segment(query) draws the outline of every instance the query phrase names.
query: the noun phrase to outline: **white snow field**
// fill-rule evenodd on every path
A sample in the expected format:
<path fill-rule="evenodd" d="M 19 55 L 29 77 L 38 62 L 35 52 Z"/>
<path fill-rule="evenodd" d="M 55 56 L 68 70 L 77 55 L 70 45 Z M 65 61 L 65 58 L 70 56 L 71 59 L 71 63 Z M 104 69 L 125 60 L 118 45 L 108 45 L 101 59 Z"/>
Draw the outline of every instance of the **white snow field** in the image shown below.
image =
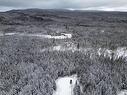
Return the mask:
<path fill-rule="evenodd" d="M 24 36 L 37 37 L 45 38 L 52 39 L 65 39 L 70 38 L 68 39 L 72 38 L 72 34 L 61 33 L 61 35 L 54 35 L 56 36 L 51 35 L 39 34 L 40 33 L 36 34 L 32 34 L 20 33 L 4 33 L 6 34 L 0 33 L 0 36 L 5 36 L 3 35 L 7 36 L 11 36 L 15 35 L 20 36 Z"/>
<path fill-rule="evenodd" d="M 73 75 L 71 76 L 67 76 L 58 78 L 56 81 L 56 88 L 57 86 L 56 91 L 54 91 L 53 95 L 74 95 L 73 90 L 77 81 L 77 75 Z"/>
<path fill-rule="evenodd" d="M 127 95 L 127 90 L 124 90 L 119 92 L 118 93 L 117 95 Z"/>

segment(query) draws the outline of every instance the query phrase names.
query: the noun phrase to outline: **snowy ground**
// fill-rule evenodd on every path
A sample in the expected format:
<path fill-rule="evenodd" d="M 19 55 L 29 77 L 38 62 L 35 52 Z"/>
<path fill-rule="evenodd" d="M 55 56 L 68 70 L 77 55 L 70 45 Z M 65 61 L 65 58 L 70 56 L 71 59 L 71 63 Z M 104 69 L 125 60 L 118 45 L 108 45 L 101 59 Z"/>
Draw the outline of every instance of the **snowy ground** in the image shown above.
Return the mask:
<path fill-rule="evenodd" d="M 0 33 L 0 36 L 11 36 L 15 35 L 20 36 L 24 36 L 37 37 L 45 38 L 52 39 L 63 39 L 72 38 L 72 34 L 61 33 L 61 35 L 54 35 L 56 36 L 51 35 L 37 34 L 32 34 L 18 33 L 4 33 L 6 34 Z"/>
<path fill-rule="evenodd" d="M 117 94 L 120 95 L 127 95 L 127 90 L 123 90 L 125 91 L 121 91 Z"/>
<path fill-rule="evenodd" d="M 127 47 L 118 47 L 118 48 L 113 50 L 106 48 L 82 48 L 84 47 L 77 48 L 77 46 L 75 44 L 71 43 L 71 45 L 68 45 L 68 42 L 67 44 L 63 44 L 54 46 L 52 47 L 41 49 L 40 52 L 49 51 L 55 51 L 64 52 L 69 51 L 74 52 L 78 51 L 83 53 L 87 55 L 88 54 L 92 57 L 94 55 L 103 56 L 103 57 L 112 59 L 113 58 L 115 60 L 120 58 L 125 59 L 127 60 Z"/>
<path fill-rule="evenodd" d="M 125 47 L 118 47 L 117 49 L 113 50 L 108 49 L 104 48 L 100 48 L 96 49 L 92 48 L 81 48 L 83 47 L 77 48 L 77 47 L 74 43 L 70 42 L 72 43 L 69 42 L 67 43 L 58 45 L 51 47 L 45 49 L 45 48 L 41 50 L 41 52 L 48 51 L 73 51 L 71 52 L 79 51 L 83 52 L 87 54 L 88 52 L 92 54 L 91 55 L 92 57 L 93 53 L 95 53 L 100 56 L 109 57 L 111 59 L 113 57 L 115 59 L 123 58 L 127 59 L 127 48 Z M 72 34 L 61 33 L 60 35 L 50 35 L 38 34 L 40 33 L 36 34 L 32 34 L 18 33 L 7 33 L 3 34 L 1 31 L 0 36 L 15 36 L 13 35 L 19 36 L 23 36 L 38 37 L 42 38 L 55 39 L 70 39 L 72 38 Z"/>
<path fill-rule="evenodd" d="M 83 53 L 88 54 L 89 52 L 90 56 L 95 55 L 107 57 L 111 59 L 112 57 L 114 60 L 117 59 L 122 58 L 127 60 L 127 47 L 118 47 L 117 49 L 111 50 L 107 48 L 89 48 L 77 47 L 77 45 L 71 42 L 65 42 L 67 43 L 58 44 L 58 45 L 47 48 L 45 48 L 41 49 L 41 52 L 48 51 L 58 51 L 62 52 L 69 51 L 76 52 L 74 51 L 79 51 Z M 75 75 L 71 76 L 69 76 L 61 77 L 56 80 L 56 87 L 57 87 L 56 91 L 54 91 L 53 95 L 74 95 L 74 94 L 73 90 L 77 81 L 77 76 Z M 61 35 L 57 35 L 53 36 L 53 35 L 35 34 L 31 34 L 19 33 L 6 33 L 4 34 L 0 33 L 0 36 L 15 36 L 13 35 L 20 36 L 37 37 L 43 38 L 54 39 L 69 39 L 67 38 L 71 39 L 72 38 L 72 34 L 69 34 L 61 33 Z M 126 91 L 121 91 L 117 94 L 120 95 L 127 95 L 127 91 L 125 90 Z M 102 32 L 104 32 L 103 30 Z"/>
<path fill-rule="evenodd" d="M 74 76 L 69 76 L 61 77 L 56 80 L 56 84 L 57 88 L 56 91 L 54 91 L 53 95 L 73 95 L 73 90 L 77 81 L 77 75 L 72 75 Z"/>

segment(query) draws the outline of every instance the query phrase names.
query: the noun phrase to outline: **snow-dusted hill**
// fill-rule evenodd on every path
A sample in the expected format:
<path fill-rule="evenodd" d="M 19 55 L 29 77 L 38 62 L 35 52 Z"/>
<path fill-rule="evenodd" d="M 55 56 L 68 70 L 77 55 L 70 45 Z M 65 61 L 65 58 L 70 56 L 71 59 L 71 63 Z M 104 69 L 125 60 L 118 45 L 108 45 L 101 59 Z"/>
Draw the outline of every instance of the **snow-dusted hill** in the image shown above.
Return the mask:
<path fill-rule="evenodd" d="M 26 10 L 14 10 L 0 13 L 0 95 L 64 95 L 72 95 L 70 94 L 79 95 L 123 95 L 123 93 L 126 93 L 127 87 L 127 23 L 127 13 L 123 12 L 117 12 L 81 11 L 54 10 L 48 10 L 28 9 Z M 76 77 L 72 76 L 76 74 Z"/>

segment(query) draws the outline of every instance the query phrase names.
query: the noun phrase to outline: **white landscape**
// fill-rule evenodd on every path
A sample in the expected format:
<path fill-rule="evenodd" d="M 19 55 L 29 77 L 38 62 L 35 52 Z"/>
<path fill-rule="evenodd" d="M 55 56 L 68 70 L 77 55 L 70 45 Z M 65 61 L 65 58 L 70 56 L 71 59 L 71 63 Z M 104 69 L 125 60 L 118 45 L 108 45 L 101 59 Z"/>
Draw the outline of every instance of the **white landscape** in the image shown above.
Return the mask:
<path fill-rule="evenodd" d="M 41 52 L 48 51 L 71 51 L 73 52 L 78 51 L 86 53 L 90 51 L 90 52 L 93 51 L 98 55 L 100 56 L 103 55 L 105 57 L 109 57 L 110 59 L 112 58 L 112 54 L 114 54 L 113 58 L 115 59 L 124 58 L 126 59 L 127 57 L 127 48 L 125 47 L 118 47 L 117 49 L 113 50 L 112 50 L 105 48 L 100 48 L 96 49 L 92 48 L 81 48 L 83 47 L 77 48 L 77 47 L 74 43 L 70 42 L 72 43 L 67 42 L 69 43 L 65 43 L 64 45 L 59 45 L 52 47 L 50 47 L 46 49 L 42 49 Z M 72 34 L 61 33 L 60 35 L 53 35 L 37 34 L 33 34 L 17 33 L 7 33 L 3 34 L 1 31 L 0 36 L 14 36 L 14 35 L 18 36 L 22 36 L 35 37 L 43 38 L 52 39 L 70 39 L 72 38 Z"/>
<path fill-rule="evenodd" d="M 66 0 L 63 0 L 62 4 L 63 4 L 67 7 L 72 11 L 66 10 L 49 9 L 51 7 L 46 7 L 47 9 L 34 9 L 31 7 L 26 5 L 28 7 L 33 9 L 16 10 L 16 9 L 4 12 L 0 12 L 0 95 L 127 95 L 127 12 L 105 12 L 93 10 L 90 11 L 76 10 L 71 7 Z M 16 6 L 19 6 L 16 0 L 3 0 L 3 4 L 8 3 L 5 1 L 10 1 L 7 5 L 14 5 L 11 1 L 15 1 Z M 52 0 L 30 0 L 29 4 L 33 6 L 34 3 L 41 5 L 37 2 L 32 3 L 31 1 L 54 1 Z M 83 5 L 89 6 L 85 1 Z M 60 7 L 60 5 L 54 6 L 55 2 L 53 4 L 54 7 Z M 46 3 L 43 5 L 51 4 L 52 2 Z M 20 2 L 19 3 L 25 4 L 28 2 Z M 73 5 L 77 3 L 73 1 Z M 2 0 L 0 1 L 1 5 L 2 5 Z M 111 1 L 110 4 L 114 4 Z"/>

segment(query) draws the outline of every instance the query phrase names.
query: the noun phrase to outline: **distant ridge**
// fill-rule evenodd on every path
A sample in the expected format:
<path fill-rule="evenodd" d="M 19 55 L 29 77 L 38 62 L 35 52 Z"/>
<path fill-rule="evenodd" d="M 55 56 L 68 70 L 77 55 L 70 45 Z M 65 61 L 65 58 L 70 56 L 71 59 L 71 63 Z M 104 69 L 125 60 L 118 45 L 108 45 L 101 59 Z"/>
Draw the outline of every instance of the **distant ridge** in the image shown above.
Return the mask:
<path fill-rule="evenodd" d="M 27 9 L 16 9 L 5 11 L 6 12 L 11 12 L 24 11 L 34 12 L 32 11 L 40 12 L 44 11 L 43 12 L 45 11 L 52 12 L 57 12 L 55 11 L 60 12 L 108 12 L 106 13 L 110 12 L 108 13 L 113 12 L 117 12 L 115 13 L 119 12 L 122 13 L 127 13 L 127 12 L 121 11 L 112 11 L 98 10 L 86 10 L 72 9 L 44 9 L 34 8 L 31 8 Z"/>

